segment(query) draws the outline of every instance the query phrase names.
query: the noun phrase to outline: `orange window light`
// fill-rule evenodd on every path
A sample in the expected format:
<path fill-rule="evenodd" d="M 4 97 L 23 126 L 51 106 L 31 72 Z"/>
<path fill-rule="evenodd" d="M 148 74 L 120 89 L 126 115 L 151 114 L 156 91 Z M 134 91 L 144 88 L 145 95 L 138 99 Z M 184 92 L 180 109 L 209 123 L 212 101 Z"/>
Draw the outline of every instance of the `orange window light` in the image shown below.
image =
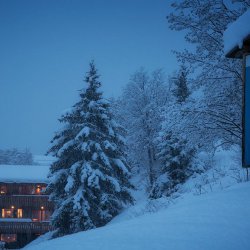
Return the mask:
<path fill-rule="evenodd" d="M 21 218 L 23 217 L 23 210 L 22 209 L 18 209 L 17 211 L 17 215 L 19 215 L 16 217 Z"/>

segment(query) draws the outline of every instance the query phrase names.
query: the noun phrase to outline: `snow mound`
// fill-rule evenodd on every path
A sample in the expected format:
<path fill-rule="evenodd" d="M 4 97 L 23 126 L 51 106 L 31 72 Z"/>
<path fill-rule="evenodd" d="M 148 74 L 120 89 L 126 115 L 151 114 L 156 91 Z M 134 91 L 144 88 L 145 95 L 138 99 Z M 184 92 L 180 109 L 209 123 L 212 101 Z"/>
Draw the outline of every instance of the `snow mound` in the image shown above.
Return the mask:
<path fill-rule="evenodd" d="M 183 186 L 181 191 L 184 193 L 189 192 L 193 193 L 195 195 L 200 195 L 206 193 L 213 192 L 225 189 L 239 183 L 247 181 L 246 170 L 242 168 L 241 163 L 241 148 L 234 146 L 230 150 L 226 150 L 219 148 L 215 151 L 213 155 L 206 154 L 205 152 L 201 152 L 198 156 L 198 160 L 199 164 L 204 171 L 203 173 L 199 174 L 194 174 Z"/>
<path fill-rule="evenodd" d="M 250 192 L 250 182 L 236 185 L 227 189 L 199 196 L 187 195 L 176 203 L 164 210 L 153 214 L 147 214 L 129 221 L 125 221 L 100 228 L 67 236 L 60 238 L 43 242 L 35 245 L 27 246 L 24 250 L 66 250 L 74 248 L 74 250 L 129 250 L 182 250 L 186 249 L 199 250 L 218 250 L 224 249 L 231 250 L 249 250 L 250 240 L 249 234 L 250 230 L 250 200 L 249 196 Z"/>
<path fill-rule="evenodd" d="M 178 191 L 170 195 L 171 196 L 157 199 L 148 199 L 148 195 L 145 190 L 136 190 L 132 193 L 136 200 L 136 204 L 126 209 L 112 220 L 110 224 L 132 219 L 148 214 L 152 214 L 167 208 L 172 205 L 178 202 L 179 200 L 188 195 L 202 195 L 208 193 L 220 191 L 242 182 L 246 182 L 246 170 L 241 167 L 241 149 L 236 146 L 226 150 L 220 147 L 213 153 L 201 152 L 198 155 L 195 164 L 196 169 L 201 171 L 200 173 L 196 173 L 187 180 L 184 184 L 179 186 Z M 137 176 L 133 182 L 135 186 L 143 186 L 143 184 L 138 184 L 140 181 Z M 141 189 L 145 189 L 145 187 L 141 187 Z"/>

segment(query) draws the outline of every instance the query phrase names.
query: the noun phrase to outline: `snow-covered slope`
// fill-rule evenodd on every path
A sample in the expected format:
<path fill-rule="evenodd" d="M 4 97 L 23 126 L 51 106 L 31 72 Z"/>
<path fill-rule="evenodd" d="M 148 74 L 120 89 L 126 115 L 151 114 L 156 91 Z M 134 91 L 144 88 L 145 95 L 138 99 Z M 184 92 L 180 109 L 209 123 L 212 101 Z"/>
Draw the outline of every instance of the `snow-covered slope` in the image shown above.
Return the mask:
<path fill-rule="evenodd" d="M 182 249 L 203 250 L 220 250 L 224 249 L 231 250 L 246 250 L 250 249 L 250 239 L 249 235 L 250 229 L 250 182 L 235 185 L 227 189 L 198 196 L 188 193 L 176 203 L 161 211 L 153 214 L 148 214 L 126 221 L 113 223 L 101 228 L 63 237 L 53 240 L 45 241 L 39 244 L 33 244 L 27 247 L 26 250 L 67 250 L 71 249 L 78 250 L 149 250 L 178 250 Z"/>

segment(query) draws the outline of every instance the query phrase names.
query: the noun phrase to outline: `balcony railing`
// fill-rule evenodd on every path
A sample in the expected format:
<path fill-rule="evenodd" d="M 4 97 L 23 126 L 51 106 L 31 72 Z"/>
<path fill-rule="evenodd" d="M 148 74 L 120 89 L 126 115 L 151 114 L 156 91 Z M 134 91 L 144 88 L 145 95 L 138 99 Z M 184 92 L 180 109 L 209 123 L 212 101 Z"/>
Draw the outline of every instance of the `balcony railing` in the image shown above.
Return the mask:
<path fill-rule="evenodd" d="M 53 204 L 48 199 L 48 195 L 0 195 L 0 207 L 5 207 L 5 208 L 13 206 L 18 207 L 27 207 L 40 209 L 41 206 L 46 207 L 46 209 L 52 210 L 53 208 Z"/>
<path fill-rule="evenodd" d="M 48 224 L 50 223 L 48 222 L 27 222 L 19 221 L 21 222 L 15 221 L 16 222 L 12 221 L 13 222 L 7 221 L 0 221 L 0 232 L 3 233 L 13 234 L 22 233 L 42 234 L 52 230 L 52 226 Z"/>

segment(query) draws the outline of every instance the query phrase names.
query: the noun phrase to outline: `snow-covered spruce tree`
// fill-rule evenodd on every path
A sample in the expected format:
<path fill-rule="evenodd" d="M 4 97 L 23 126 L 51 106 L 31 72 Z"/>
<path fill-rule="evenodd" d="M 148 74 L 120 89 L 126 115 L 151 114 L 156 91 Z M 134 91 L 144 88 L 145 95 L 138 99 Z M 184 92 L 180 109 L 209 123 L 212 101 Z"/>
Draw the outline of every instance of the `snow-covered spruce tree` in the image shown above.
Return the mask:
<path fill-rule="evenodd" d="M 88 87 L 80 92 L 80 101 L 73 106 L 72 110 L 63 115 L 59 121 L 65 126 L 57 133 L 52 141 L 53 145 L 49 151 L 51 153 L 59 159 L 52 165 L 50 171 L 50 182 L 47 189 L 50 193 L 50 198 L 55 204 L 55 211 L 52 216 L 52 224 L 56 230 L 53 237 L 56 237 L 105 225 L 108 222 L 121 211 L 124 206 L 133 202 L 133 199 L 130 193 L 131 185 L 129 181 L 130 174 L 128 165 L 122 151 L 124 141 L 119 132 L 122 128 L 112 119 L 109 108 L 109 103 L 103 99 L 102 94 L 99 89 L 101 85 L 95 64 L 91 61 L 90 66 L 90 70 L 87 74 L 85 80 Z"/>
<path fill-rule="evenodd" d="M 178 185 L 183 183 L 191 176 L 193 172 L 192 165 L 193 156 L 195 152 L 195 148 L 189 148 L 185 139 L 175 137 L 171 132 L 166 133 L 160 133 L 158 140 L 158 156 L 161 162 L 162 170 L 161 168 L 161 173 L 156 180 L 150 193 L 150 198 L 159 198 L 163 196 L 168 196 L 177 190 Z"/>

